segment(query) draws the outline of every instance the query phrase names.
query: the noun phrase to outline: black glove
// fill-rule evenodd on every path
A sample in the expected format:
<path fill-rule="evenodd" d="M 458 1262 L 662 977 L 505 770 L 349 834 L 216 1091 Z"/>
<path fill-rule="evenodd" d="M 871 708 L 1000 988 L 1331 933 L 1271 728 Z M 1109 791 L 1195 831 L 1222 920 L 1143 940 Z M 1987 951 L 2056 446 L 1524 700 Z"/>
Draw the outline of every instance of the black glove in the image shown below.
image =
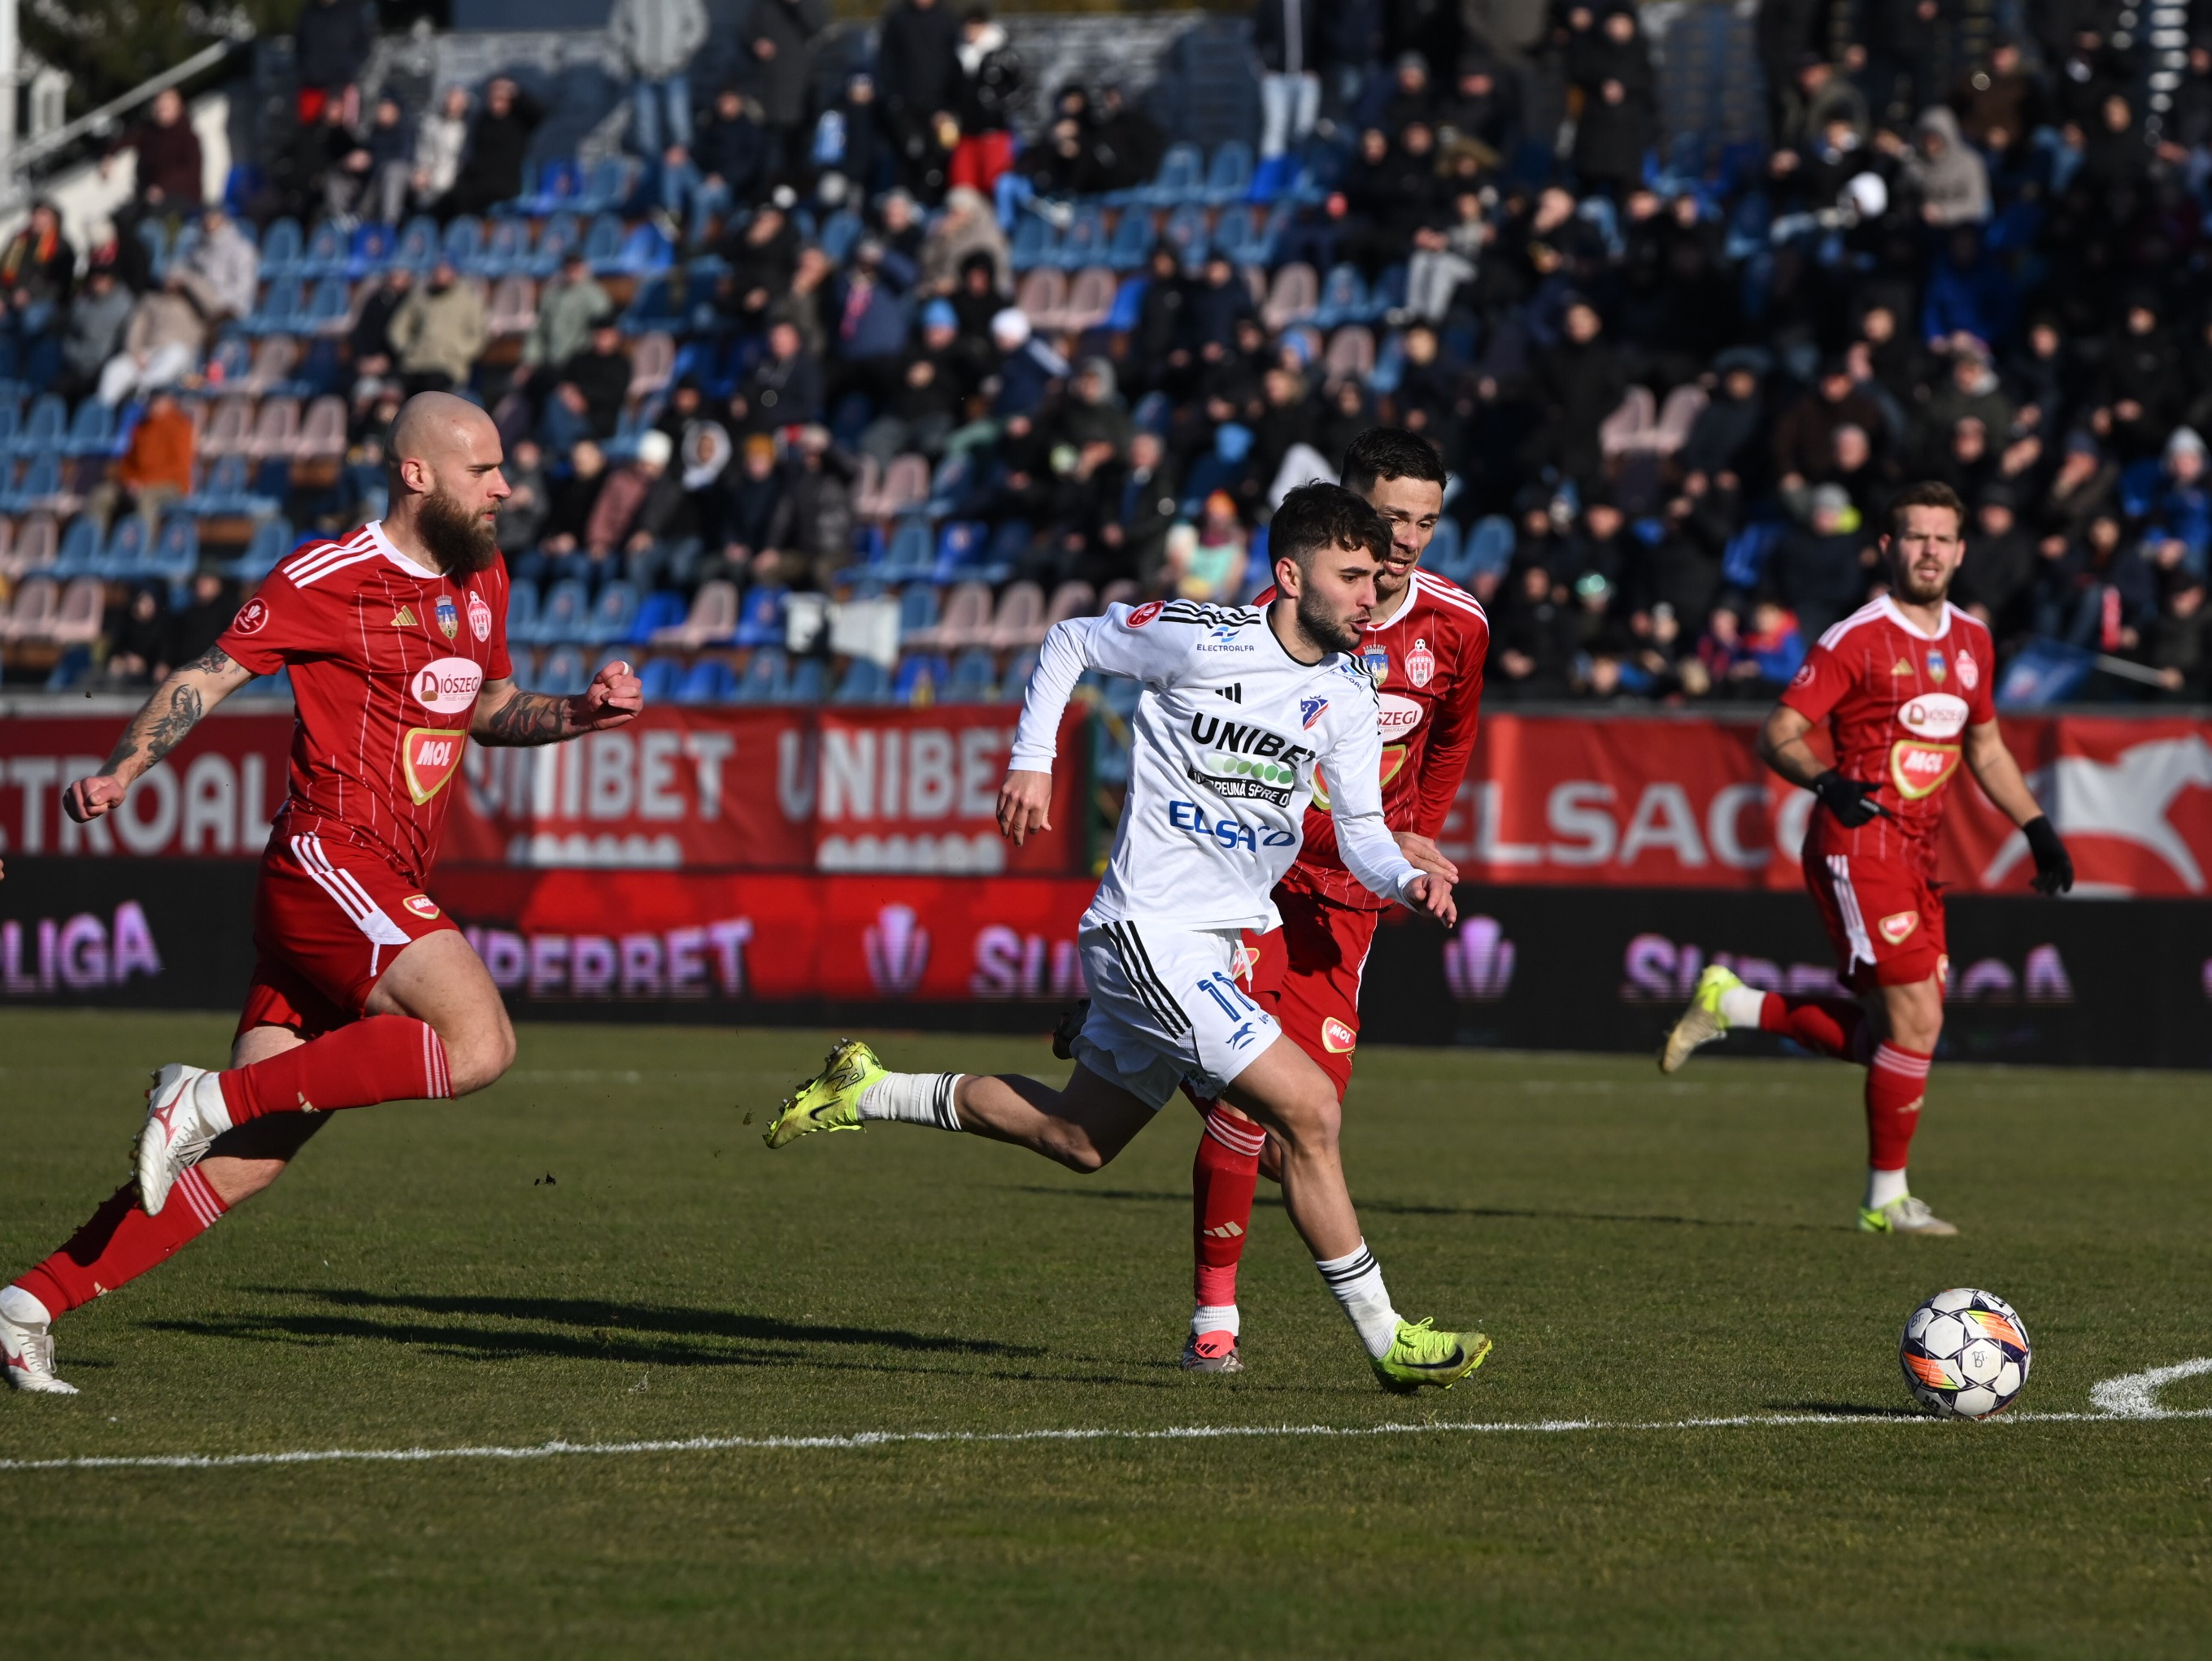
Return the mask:
<path fill-rule="evenodd" d="M 1879 785 L 1847 779 L 1832 768 L 1819 775 L 1811 785 L 1814 794 L 1844 827 L 1855 829 L 1869 824 L 1875 818 L 1891 816 L 1873 798 L 1879 791 Z"/>
<path fill-rule="evenodd" d="M 2021 827 L 2038 870 L 2031 887 L 2045 896 L 2069 891 L 2075 881 L 2074 864 L 2063 843 L 2047 815 L 2039 815 Z"/>

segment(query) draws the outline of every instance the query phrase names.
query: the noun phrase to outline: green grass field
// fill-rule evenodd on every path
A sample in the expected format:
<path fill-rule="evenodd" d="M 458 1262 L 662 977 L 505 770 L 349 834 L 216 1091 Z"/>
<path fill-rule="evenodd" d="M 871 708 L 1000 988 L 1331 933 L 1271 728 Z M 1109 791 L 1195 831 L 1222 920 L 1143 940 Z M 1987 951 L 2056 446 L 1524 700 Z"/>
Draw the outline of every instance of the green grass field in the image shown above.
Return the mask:
<path fill-rule="evenodd" d="M 763 1149 L 764 1109 L 820 1058 L 822 1035 L 553 1026 L 525 1029 L 517 1070 L 483 1097 L 344 1114 L 283 1182 L 169 1264 L 59 1327 L 59 1369 L 82 1396 L 0 1399 L 0 1460 L 925 1433 L 1433 1426 L 1409 1434 L 942 1441 L 204 1468 L 0 1469 L 12 1649 L 54 1655 L 829 1653 L 2202 1656 L 2212 1634 L 2212 1418 L 1936 1424 L 1909 1415 L 1893 1346 L 1914 1303 L 1948 1284 L 1982 1284 L 2015 1301 L 2038 1344 L 2022 1413 L 2087 1413 L 2097 1381 L 2212 1354 L 2212 1168 L 2202 1076 L 1939 1070 L 1915 1161 L 1916 1185 L 1966 1231 L 1956 1241 L 1871 1239 L 1850 1230 L 1863 1150 L 1855 1072 L 1820 1064 L 1701 1061 L 1672 1082 L 1632 1060 L 1384 1050 L 1364 1055 L 1348 1112 L 1347 1158 L 1369 1234 L 1404 1312 L 1484 1325 L 1498 1345 L 1486 1369 L 1448 1396 L 1383 1397 L 1276 1204 L 1260 1212 L 1244 1276 L 1246 1375 L 1186 1378 L 1174 1364 L 1188 1310 L 1188 1172 L 1197 1120 L 1179 1106 L 1100 1177 L 1079 1179 L 1018 1150 L 901 1126 Z M 51 1249 L 121 1177 L 148 1066 L 220 1055 L 228 1024 L 212 1017 L 0 1015 L 0 1112 L 6 1133 L 3 1273 Z M 892 1064 L 1057 1071 L 1042 1041 L 889 1036 Z M 2164 1391 L 2167 1408 L 2212 1408 L 2210 1375 Z M 1673 1422 L 1738 1415 L 1810 1422 L 1694 1428 Z M 1443 1429 L 1597 1420 L 1571 1431 Z"/>

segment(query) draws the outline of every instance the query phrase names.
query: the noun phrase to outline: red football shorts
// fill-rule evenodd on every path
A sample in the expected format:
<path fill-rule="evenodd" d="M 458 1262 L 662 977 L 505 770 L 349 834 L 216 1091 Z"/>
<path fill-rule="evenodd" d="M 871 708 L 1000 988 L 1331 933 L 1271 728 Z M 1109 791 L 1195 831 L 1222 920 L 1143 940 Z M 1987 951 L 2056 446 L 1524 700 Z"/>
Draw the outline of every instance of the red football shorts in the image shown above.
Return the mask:
<path fill-rule="evenodd" d="M 1253 996 L 1277 1018 L 1285 1033 L 1329 1076 L 1340 1101 L 1349 1086 L 1359 1025 L 1359 995 L 1364 968 L 1382 913 L 1344 906 L 1301 890 L 1279 888 L 1273 897 L 1284 920 L 1281 930 L 1264 936 L 1245 933 L 1246 978 Z"/>
<path fill-rule="evenodd" d="M 1819 851 L 1808 841 L 1802 858 L 1806 882 L 1826 925 L 1838 967 L 1838 979 L 1860 994 L 1881 986 L 1917 984 L 1932 977 L 1948 980 L 1948 960 L 1942 895 L 1921 872 L 1900 864 Z"/>
<path fill-rule="evenodd" d="M 254 935 L 258 957 L 238 1031 L 275 1024 L 311 1038 L 359 1018 L 377 981 L 402 950 L 418 938 L 457 927 L 426 894 L 377 853 L 349 841 L 279 827 L 264 856 L 255 900 Z"/>

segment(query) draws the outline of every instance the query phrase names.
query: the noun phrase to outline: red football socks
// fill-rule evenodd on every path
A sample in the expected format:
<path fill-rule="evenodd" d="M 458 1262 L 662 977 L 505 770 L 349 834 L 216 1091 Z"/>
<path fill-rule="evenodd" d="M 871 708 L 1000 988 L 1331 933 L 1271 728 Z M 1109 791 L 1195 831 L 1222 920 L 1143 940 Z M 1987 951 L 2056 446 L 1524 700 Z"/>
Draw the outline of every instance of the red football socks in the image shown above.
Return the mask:
<path fill-rule="evenodd" d="M 446 1052 L 438 1034 L 424 1021 L 397 1015 L 369 1016 L 266 1059 L 220 1074 L 220 1084 L 233 1126 L 276 1112 L 334 1111 L 396 1100 L 444 1099 L 452 1094 Z"/>
<path fill-rule="evenodd" d="M 1254 1121 L 1233 1115 L 1218 1106 L 1207 1115 L 1194 1165 L 1194 1300 L 1201 1308 L 1225 1308 L 1235 1305 L 1237 1270 L 1249 1225 L 1265 1131 Z"/>
<path fill-rule="evenodd" d="M 1855 1061 L 1865 1059 L 1858 1046 L 1864 1037 L 1865 1015 L 1859 1003 L 1844 998 L 1794 998 L 1771 992 L 1765 995 L 1759 1021 L 1760 1030 L 1786 1036 L 1805 1047 L 1832 1057 Z"/>
<path fill-rule="evenodd" d="M 55 1318 L 125 1283 L 161 1263 L 219 1220 L 228 1208 L 196 1167 L 180 1174 L 161 1213 L 150 1216 L 140 1208 L 136 1181 L 119 1188 L 60 1250 L 25 1273 L 14 1283 L 39 1299 Z"/>
<path fill-rule="evenodd" d="M 1869 1167 L 1877 1171 L 1897 1171 L 1906 1167 L 1909 1146 L 1918 1123 L 1932 1055 L 1907 1050 L 1886 1041 L 1878 1044 L 1866 1074 L 1865 1101 L 1869 1141 Z"/>

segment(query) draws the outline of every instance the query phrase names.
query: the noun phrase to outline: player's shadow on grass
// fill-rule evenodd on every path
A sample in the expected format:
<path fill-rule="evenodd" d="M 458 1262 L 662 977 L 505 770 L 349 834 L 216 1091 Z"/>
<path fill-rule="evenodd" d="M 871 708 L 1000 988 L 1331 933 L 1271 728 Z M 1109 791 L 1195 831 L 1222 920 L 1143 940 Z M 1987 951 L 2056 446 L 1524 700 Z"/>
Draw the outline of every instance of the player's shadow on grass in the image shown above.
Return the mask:
<path fill-rule="evenodd" d="M 1815 1232 L 1836 1232 L 1816 1225 L 1658 1214 L 1594 1213 L 1577 1210 L 1454 1205 L 1389 1200 L 1361 1196 L 1355 1202 L 1362 1214 L 1510 1220 L 1563 1221 L 1648 1224 L 1732 1229 L 1774 1228 Z M 1189 1193 L 1081 1186 L 1018 1185 L 1014 1191 L 1060 1198 L 1170 1203 L 1186 1208 L 1191 1203 Z M 1263 1191 L 1255 1197 L 1255 1207 L 1282 1208 L 1280 1193 Z"/>
<path fill-rule="evenodd" d="M 825 1344 L 1005 1358 L 1032 1358 L 1045 1353 L 1036 1347 L 907 1331 L 801 1323 L 726 1310 L 563 1299 L 384 1294 L 351 1288 L 265 1287 L 253 1289 L 270 1297 L 310 1300 L 340 1308 L 396 1315 L 398 1319 L 374 1319 L 368 1316 L 270 1312 L 217 1319 L 148 1322 L 153 1329 L 262 1342 L 312 1343 L 343 1339 L 394 1341 L 473 1359 L 550 1356 L 675 1366 L 750 1366 L 805 1361 L 814 1366 L 883 1372 L 883 1364 L 827 1360 L 810 1349 Z M 436 1318 L 515 1322 L 514 1327 L 456 1324 Z"/>

